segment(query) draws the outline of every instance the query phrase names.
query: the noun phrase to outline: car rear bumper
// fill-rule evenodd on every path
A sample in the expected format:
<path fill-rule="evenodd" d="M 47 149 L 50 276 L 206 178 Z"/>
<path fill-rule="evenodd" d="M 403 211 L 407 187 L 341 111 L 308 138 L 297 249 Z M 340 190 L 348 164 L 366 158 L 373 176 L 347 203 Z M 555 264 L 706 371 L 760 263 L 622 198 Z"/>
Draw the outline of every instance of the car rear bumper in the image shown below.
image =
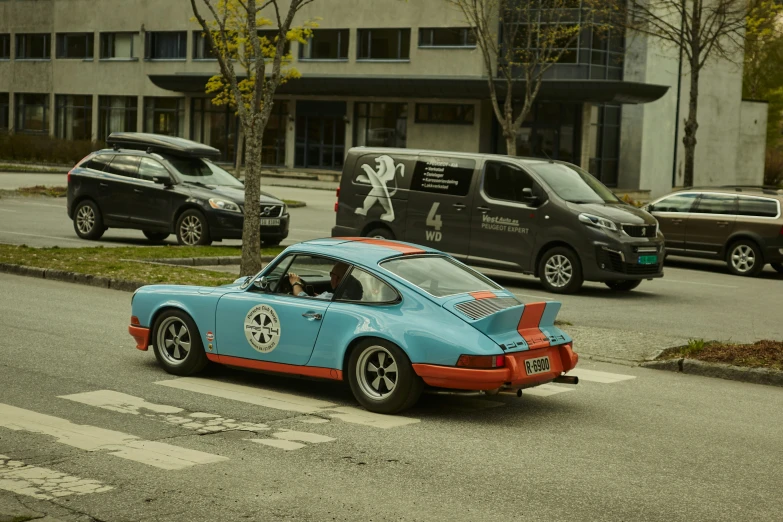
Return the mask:
<path fill-rule="evenodd" d="M 506 367 L 495 369 L 476 369 L 423 364 L 412 364 L 414 371 L 427 384 L 434 387 L 463 390 L 491 390 L 506 386 L 514 388 L 527 388 L 550 382 L 563 373 L 567 372 L 575 367 L 578 361 L 578 356 L 572 349 L 570 343 L 557 346 L 519 352 L 505 355 Z M 551 369 L 547 372 L 527 376 L 524 361 L 548 355 Z"/>
<path fill-rule="evenodd" d="M 142 326 L 129 325 L 129 332 L 136 342 L 137 349 L 144 351 L 148 351 L 150 331 L 149 328 L 141 327 Z"/>

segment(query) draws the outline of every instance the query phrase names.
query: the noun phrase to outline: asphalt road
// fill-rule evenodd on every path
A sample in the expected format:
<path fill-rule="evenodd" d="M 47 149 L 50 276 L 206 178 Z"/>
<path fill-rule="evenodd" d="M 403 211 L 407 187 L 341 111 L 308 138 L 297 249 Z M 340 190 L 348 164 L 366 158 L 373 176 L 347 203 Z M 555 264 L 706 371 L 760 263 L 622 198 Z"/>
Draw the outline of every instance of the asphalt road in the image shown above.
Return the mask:
<path fill-rule="evenodd" d="M 651 521 L 780 520 L 780 459 L 783 389 L 582 360 L 576 370 L 582 381 L 576 386 L 552 385 L 521 397 L 501 396 L 480 399 L 430 395 L 402 416 L 365 416 L 342 385 L 219 369 L 200 380 L 176 378 L 159 369 L 152 354 L 138 351 L 128 333 L 129 293 L 0 274 L 0 325 L 4 355 L 0 363 L 0 515 L 47 515 L 67 521 L 326 520 L 640 520 Z"/>

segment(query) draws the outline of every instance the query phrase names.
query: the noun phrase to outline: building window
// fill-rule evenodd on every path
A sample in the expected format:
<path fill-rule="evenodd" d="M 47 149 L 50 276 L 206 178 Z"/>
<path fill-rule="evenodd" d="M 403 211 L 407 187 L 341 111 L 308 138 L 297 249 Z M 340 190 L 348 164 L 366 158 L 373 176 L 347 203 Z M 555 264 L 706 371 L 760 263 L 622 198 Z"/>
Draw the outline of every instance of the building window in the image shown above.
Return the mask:
<path fill-rule="evenodd" d="M 216 56 L 213 52 L 213 48 L 209 38 L 205 35 L 203 31 L 193 31 L 193 59 L 206 60 L 204 59 L 215 60 Z"/>
<path fill-rule="evenodd" d="M 92 140 L 92 96 L 88 95 L 56 95 L 55 100 L 55 135 L 59 138 L 71 140 Z"/>
<path fill-rule="evenodd" d="M 152 60 L 182 60 L 186 59 L 187 36 L 187 31 L 161 31 L 159 32 L 149 32 L 145 33 L 145 58 Z"/>
<path fill-rule="evenodd" d="M 5 60 L 10 59 L 11 54 L 10 51 L 10 34 L 0 34 L 0 60 Z"/>
<path fill-rule="evenodd" d="M 355 131 L 354 142 L 355 146 L 399 147 L 405 149 L 407 141 L 407 121 L 408 103 L 380 103 L 357 103 L 355 107 Z"/>
<path fill-rule="evenodd" d="M 144 102 L 144 132 L 168 135 L 173 136 L 184 137 L 184 98 L 152 97 L 145 97 Z"/>
<path fill-rule="evenodd" d="M 608 186 L 612 187 L 617 186 L 620 142 L 621 106 L 605 104 L 593 106 L 591 115 L 590 142 L 593 145 L 589 162 L 589 172 Z"/>
<path fill-rule="evenodd" d="M 547 158 L 579 164 L 580 149 L 581 104 L 571 103 L 561 103 L 537 102 L 528 113 L 517 135 L 517 156 L 524 156 L 542 158 Z M 505 139 L 497 121 L 493 119 L 497 141 L 496 150 L 501 153 L 505 153 L 506 149 Z M 520 111 L 523 104 L 521 100 L 515 100 L 514 118 L 518 117 Z"/>
<path fill-rule="evenodd" d="M 408 60 L 410 56 L 410 29 L 358 29 L 359 42 L 357 58 L 360 60 Z"/>
<path fill-rule="evenodd" d="M 305 44 L 299 44 L 299 58 L 302 60 L 347 60 L 348 56 L 349 30 L 345 29 L 315 29 L 312 36 Z"/>
<path fill-rule="evenodd" d="M 596 32 L 591 33 L 589 58 L 590 68 L 590 79 L 599 79 L 622 80 L 623 76 L 625 40 L 622 31 L 614 29 L 603 34 Z"/>
<path fill-rule="evenodd" d="M 94 37 L 93 33 L 58 33 L 56 36 L 56 57 L 59 59 L 92 59 L 94 55 Z"/>
<path fill-rule="evenodd" d="M 262 48 L 265 46 L 276 46 L 276 42 L 279 35 L 278 29 L 266 29 L 262 30 L 257 30 L 258 35 L 261 40 L 260 45 L 261 43 Z M 288 54 L 290 51 L 291 42 L 287 40 L 284 45 L 284 54 Z"/>
<path fill-rule="evenodd" d="M 474 120 L 475 108 L 473 104 L 416 104 L 416 123 L 462 124 L 473 124 Z"/>
<path fill-rule="evenodd" d="M 139 37 L 139 33 L 127 32 L 116 32 L 112 33 L 100 33 L 100 59 L 116 59 L 123 60 L 135 59 L 138 57 Z"/>
<path fill-rule="evenodd" d="M 105 142 L 107 138 L 112 132 L 136 132 L 137 126 L 138 98 L 134 96 L 100 96 L 98 100 L 99 106 L 98 139 Z"/>
<path fill-rule="evenodd" d="M 16 59 L 50 59 L 51 54 L 50 43 L 50 34 L 16 34 Z"/>
<path fill-rule="evenodd" d="M 419 39 L 418 46 L 421 48 L 476 48 L 476 37 L 470 28 L 421 28 L 419 31 Z"/>
<path fill-rule="evenodd" d="M 235 157 L 239 126 L 235 111 L 228 106 L 221 106 L 213 105 L 211 100 L 203 98 L 193 98 L 191 102 L 191 130 L 190 139 L 216 148 L 222 152 L 221 161 L 233 161 Z"/>
<path fill-rule="evenodd" d="M 39 133 L 48 134 L 49 130 L 49 94 L 16 93 L 14 97 L 15 101 L 15 131 L 19 133 Z"/>
<path fill-rule="evenodd" d="M 4 132 L 8 131 L 9 127 L 9 93 L 0 93 L 0 132 Z"/>

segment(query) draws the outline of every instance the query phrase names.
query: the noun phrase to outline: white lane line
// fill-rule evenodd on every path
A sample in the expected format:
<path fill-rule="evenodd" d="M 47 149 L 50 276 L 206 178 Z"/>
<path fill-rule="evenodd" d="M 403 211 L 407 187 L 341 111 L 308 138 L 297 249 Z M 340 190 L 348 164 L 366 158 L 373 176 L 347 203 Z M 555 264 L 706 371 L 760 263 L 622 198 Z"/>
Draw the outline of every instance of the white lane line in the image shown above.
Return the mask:
<path fill-rule="evenodd" d="M 350 407 L 340 407 L 330 402 L 247 386 L 220 382 L 191 376 L 172 380 L 155 382 L 156 384 L 228 399 L 280 410 L 307 414 L 314 413 L 321 413 L 346 422 L 383 429 L 387 429 L 420 422 L 420 419 L 406 417 L 376 414 L 362 409 Z"/>
<path fill-rule="evenodd" d="M 248 439 L 255 443 L 290 451 L 291 450 L 296 450 L 305 447 L 305 445 L 300 443 L 286 440 L 270 439 Z"/>
<path fill-rule="evenodd" d="M 75 424 L 67 420 L 0 403 L 0 426 L 13 430 L 42 434 L 55 437 L 57 442 L 91 452 L 103 451 L 111 455 L 167 470 L 181 469 L 200 464 L 217 463 L 228 458 L 155 441 L 148 441 L 129 434 L 88 425 Z"/>
<path fill-rule="evenodd" d="M 158 404 L 149 402 L 142 398 L 110 390 L 99 390 L 95 391 L 63 396 L 61 398 L 117 412 L 136 415 L 140 414 L 142 409 L 149 410 L 156 413 L 144 415 L 159 421 L 197 431 L 199 433 L 211 433 L 229 431 L 245 431 L 258 433 L 271 429 L 265 425 L 247 422 L 238 422 L 233 419 L 227 419 L 215 414 L 200 412 L 187 413 L 182 408 Z"/>
<path fill-rule="evenodd" d="M 17 210 L 4 209 L 0 208 L 0 211 L 15 213 L 19 213 L 18 212 Z"/>
<path fill-rule="evenodd" d="M 56 498 L 75 495 L 82 495 L 105 492 L 115 488 L 104 485 L 96 480 L 84 479 L 46 468 L 29 465 L 4 455 L 0 455 L 0 489 L 42 500 L 52 500 Z"/>
<path fill-rule="evenodd" d="M 85 244 L 90 243 L 85 240 L 77 239 L 62 237 L 58 237 L 45 235 L 41 235 L 26 233 L 22 233 L 0 230 L 0 233 L 7 234 L 23 236 L 50 239 L 67 241 L 71 241 L 80 243 Z"/>
<path fill-rule="evenodd" d="M 637 378 L 636 376 L 619 374 L 585 369 L 576 368 L 565 374 L 571 376 L 576 376 L 581 380 L 600 383 L 613 383 Z"/>
<path fill-rule="evenodd" d="M 721 284 L 700 282 L 690 281 L 686 281 L 664 278 L 659 278 L 658 282 L 672 283 L 681 284 L 689 284 L 694 285 L 709 286 L 725 288 L 730 288 L 734 289 L 739 288 L 738 286 Z"/>

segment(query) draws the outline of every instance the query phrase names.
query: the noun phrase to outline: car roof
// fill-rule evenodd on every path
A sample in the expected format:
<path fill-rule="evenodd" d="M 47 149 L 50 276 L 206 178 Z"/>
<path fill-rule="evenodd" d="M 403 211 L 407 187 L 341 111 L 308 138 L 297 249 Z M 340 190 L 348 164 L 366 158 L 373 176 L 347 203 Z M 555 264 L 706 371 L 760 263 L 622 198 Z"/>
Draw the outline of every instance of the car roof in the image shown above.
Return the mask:
<path fill-rule="evenodd" d="M 362 265 L 370 267 L 375 266 L 381 261 L 390 258 L 409 255 L 436 254 L 445 255 L 442 251 L 419 245 L 400 241 L 360 237 L 334 237 L 309 240 L 287 247 L 286 252 L 302 252 L 340 258 L 353 264 Z"/>
<path fill-rule="evenodd" d="M 710 192 L 730 194 L 763 195 L 768 196 L 783 197 L 783 189 L 777 188 L 773 186 L 749 185 L 724 185 L 722 186 L 698 186 L 683 188 L 676 190 L 672 194 L 687 192 Z"/>
<path fill-rule="evenodd" d="M 182 138 L 158 134 L 133 132 L 112 132 L 105 141 L 115 149 L 130 149 L 151 152 L 167 153 L 173 155 L 194 158 L 221 158 L 220 150 L 204 144 Z"/>

